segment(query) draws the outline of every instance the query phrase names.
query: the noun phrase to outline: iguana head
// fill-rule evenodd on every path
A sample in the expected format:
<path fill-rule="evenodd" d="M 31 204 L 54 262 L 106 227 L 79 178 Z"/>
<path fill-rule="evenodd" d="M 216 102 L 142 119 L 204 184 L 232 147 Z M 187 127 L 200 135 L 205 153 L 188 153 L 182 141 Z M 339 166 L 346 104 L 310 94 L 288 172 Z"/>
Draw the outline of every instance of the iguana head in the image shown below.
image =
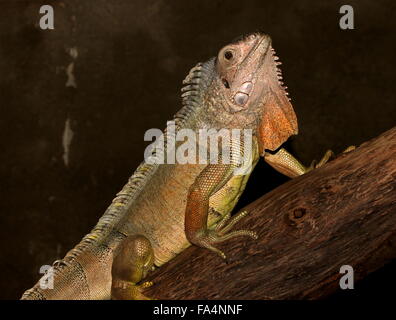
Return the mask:
<path fill-rule="evenodd" d="M 297 134 L 297 120 L 292 106 L 287 95 L 286 89 L 283 85 L 281 73 L 278 67 L 279 63 L 274 51 L 271 46 L 271 40 L 269 36 L 258 33 L 254 33 L 232 43 L 221 49 L 215 61 L 215 77 L 214 82 L 217 92 L 217 97 L 221 96 L 223 110 L 224 120 L 229 121 L 242 127 L 246 124 L 254 122 L 259 141 L 261 152 L 266 149 L 275 150 L 292 135 Z"/>

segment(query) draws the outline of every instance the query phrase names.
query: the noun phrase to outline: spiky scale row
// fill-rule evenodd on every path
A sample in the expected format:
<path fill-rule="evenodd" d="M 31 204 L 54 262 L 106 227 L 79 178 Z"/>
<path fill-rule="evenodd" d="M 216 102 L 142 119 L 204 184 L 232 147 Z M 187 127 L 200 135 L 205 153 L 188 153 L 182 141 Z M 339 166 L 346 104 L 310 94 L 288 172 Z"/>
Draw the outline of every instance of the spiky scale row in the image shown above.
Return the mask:
<path fill-rule="evenodd" d="M 275 70 L 277 77 L 278 82 L 281 87 L 284 91 L 289 101 L 291 101 L 291 97 L 290 99 L 289 94 L 287 91 L 288 87 L 284 85 L 282 72 L 279 66 L 282 65 L 281 61 L 279 61 L 279 57 L 276 54 L 275 50 L 271 47 L 271 51 L 274 61 L 275 66 Z"/>
<path fill-rule="evenodd" d="M 178 128 L 190 117 L 191 113 L 195 111 L 199 106 L 201 101 L 201 94 L 204 90 L 204 86 L 206 85 L 213 69 L 214 59 L 213 59 L 204 64 L 199 63 L 191 69 L 189 73 L 183 81 L 183 85 L 184 85 L 181 89 L 182 94 L 181 95 L 183 108 L 178 112 L 176 114 L 174 118 L 176 123 L 176 127 Z"/>

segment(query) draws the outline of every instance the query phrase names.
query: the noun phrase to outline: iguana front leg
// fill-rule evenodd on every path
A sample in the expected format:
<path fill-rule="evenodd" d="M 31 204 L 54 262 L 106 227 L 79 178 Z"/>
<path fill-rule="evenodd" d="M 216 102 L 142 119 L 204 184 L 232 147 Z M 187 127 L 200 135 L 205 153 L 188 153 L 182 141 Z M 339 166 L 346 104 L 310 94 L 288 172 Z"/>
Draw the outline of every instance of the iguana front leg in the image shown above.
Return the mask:
<path fill-rule="evenodd" d="M 242 212 L 231 218 L 229 214 L 212 230 L 208 228 L 207 224 L 209 208 L 209 198 L 219 190 L 227 183 L 234 173 L 236 166 L 232 164 L 209 164 L 199 175 L 191 187 L 188 194 L 185 218 L 185 230 L 187 239 L 192 243 L 198 246 L 206 248 L 218 254 L 224 259 L 226 258 L 225 254 L 214 246 L 214 244 L 220 242 L 239 236 L 249 236 L 257 240 L 257 233 L 247 230 L 229 231 L 236 222 L 246 215 L 246 212 Z"/>
<path fill-rule="evenodd" d="M 154 265 L 154 253 L 150 241 L 145 237 L 141 235 L 134 235 L 128 237 L 121 243 L 114 256 L 112 268 L 112 286 L 111 293 L 112 299 L 119 300 L 146 300 L 150 299 L 141 293 L 141 290 L 152 285 L 152 283 L 148 282 L 139 283 L 146 277 L 147 273 Z"/>
<path fill-rule="evenodd" d="M 330 160 L 335 154 L 329 149 L 318 163 L 314 160 L 309 167 L 306 167 L 293 156 L 288 152 L 282 148 L 274 154 L 267 152 L 264 155 L 264 160 L 269 164 L 276 170 L 281 173 L 291 178 L 293 178 L 308 172 L 314 169 L 322 166 Z M 348 152 L 356 148 L 354 146 L 350 146 L 342 152 L 344 153 Z"/>

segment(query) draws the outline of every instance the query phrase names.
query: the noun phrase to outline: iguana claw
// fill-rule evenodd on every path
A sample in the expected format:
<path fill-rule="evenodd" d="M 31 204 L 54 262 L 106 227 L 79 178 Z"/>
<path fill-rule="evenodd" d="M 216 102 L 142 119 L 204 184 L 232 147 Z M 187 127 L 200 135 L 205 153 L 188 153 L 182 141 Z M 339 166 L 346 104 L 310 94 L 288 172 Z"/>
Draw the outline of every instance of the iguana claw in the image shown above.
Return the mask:
<path fill-rule="evenodd" d="M 254 239 L 259 238 L 256 232 L 248 230 L 238 230 L 229 232 L 232 227 L 240 220 L 249 213 L 246 211 L 242 211 L 231 218 L 231 214 L 227 214 L 217 225 L 213 230 L 207 230 L 206 234 L 201 237 L 197 239 L 196 243 L 201 246 L 206 248 L 219 255 L 221 258 L 226 259 L 226 255 L 220 250 L 211 245 L 211 244 L 225 241 L 235 237 L 242 236 L 248 236 Z"/>
<path fill-rule="evenodd" d="M 146 281 L 140 284 L 135 284 L 131 282 L 123 281 L 113 281 L 112 295 L 112 299 L 123 300 L 154 300 L 142 294 L 142 290 L 152 286 L 154 282 Z"/>
<path fill-rule="evenodd" d="M 327 150 L 325 154 L 322 158 L 317 164 L 316 161 L 317 160 L 313 160 L 311 164 L 307 169 L 307 172 L 320 167 L 327 163 L 329 160 L 335 156 L 333 151 L 331 150 Z M 346 148 L 342 153 L 347 153 L 355 149 L 357 147 L 353 146 L 350 146 Z"/>

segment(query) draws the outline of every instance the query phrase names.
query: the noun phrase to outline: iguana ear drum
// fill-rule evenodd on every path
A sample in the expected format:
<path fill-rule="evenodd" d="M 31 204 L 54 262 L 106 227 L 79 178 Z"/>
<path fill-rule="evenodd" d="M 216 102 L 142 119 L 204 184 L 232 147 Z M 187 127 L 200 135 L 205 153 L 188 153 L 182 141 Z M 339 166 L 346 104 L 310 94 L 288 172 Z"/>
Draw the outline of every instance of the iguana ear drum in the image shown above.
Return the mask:
<path fill-rule="evenodd" d="M 259 129 L 260 145 L 260 154 L 263 155 L 266 149 L 273 151 L 280 147 L 289 137 L 298 133 L 298 128 L 296 115 L 291 104 L 285 95 L 281 92 L 278 94 L 271 90 L 271 92 L 263 108 L 263 112 Z"/>

